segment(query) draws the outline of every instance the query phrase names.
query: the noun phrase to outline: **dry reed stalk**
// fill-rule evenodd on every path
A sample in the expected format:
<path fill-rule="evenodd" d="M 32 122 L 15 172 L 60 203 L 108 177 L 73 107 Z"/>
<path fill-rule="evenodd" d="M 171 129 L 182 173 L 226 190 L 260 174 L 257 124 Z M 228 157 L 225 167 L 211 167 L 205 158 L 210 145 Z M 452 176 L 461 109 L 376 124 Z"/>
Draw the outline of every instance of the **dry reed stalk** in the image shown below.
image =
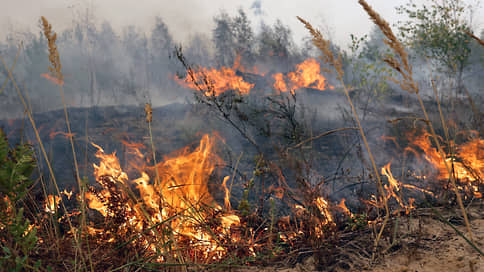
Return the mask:
<path fill-rule="evenodd" d="M 453 175 L 451 167 L 447 164 L 445 153 L 444 153 L 429 117 L 420 95 L 418 84 L 413 80 L 411 68 L 408 63 L 408 56 L 401 42 L 396 37 L 386 21 L 375 11 L 372 8 L 365 0 L 359 0 L 359 3 L 369 15 L 371 19 L 381 30 L 387 39 L 384 41 L 400 59 L 400 61 L 390 56 L 383 60 L 398 72 L 399 72 L 403 79 L 401 80 L 392 79 L 394 82 L 399 83 L 403 90 L 416 94 L 421 108 L 432 136 L 437 147 L 439 153 L 445 165 L 447 170 L 456 195 L 458 204 L 461 210 L 471 242 L 473 240 L 473 236 L 467 214 L 460 194 L 457 187 L 454 175 Z"/>
<path fill-rule="evenodd" d="M 333 66 L 337 73 L 338 78 L 342 85 L 347 99 L 349 103 L 356 121 L 366 149 L 369 155 L 376 179 L 377 187 L 385 208 L 385 217 L 383 221 L 382 226 L 375 240 L 374 245 L 373 259 L 377 248 L 385 227 L 389 219 L 390 213 L 382 181 L 373 156 L 363 129 L 357 113 L 349 94 L 348 88 L 344 82 L 343 77 L 344 73 L 342 67 L 342 63 L 340 54 L 337 59 L 334 56 L 330 48 L 330 41 L 325 39 L 319 30 L 314 29 L 310 23 L 299 17 L 297 17 L 305 26 L 309 31 L 313 38 L 312 39 L 314 45 L 319 48 L 323 55 L 321 58 L 324 62 Z"/>
<path fill-rule="evenodd" d="M 41 16 L 41 20 L 44 34 L 48 42 L 49 60 L 50 64 L 52 64 L 48 68 L 51 73 L 57 81 L 57 86 L 58 84 L 61 96 L 64 112 L 68 134 L 73 155 L 75 170 L 76 180 L 78 184 L 79 190 L 80 201 L 81 209 L 80 231 L 82 232 L 86 224 L 86 213 L 85 196 L 84 187 L 80 178 L 78 165 L 76 153 L 74 145 L 73 135 L 71 130 L 63 88 L 64 78 L 62 71 L 62 66 L 60 60 L 59 53 L 56 44 L 56 40 L 57 36 L 55 32 L 52 31 L 52 26 L 44 16 Z M 94 271 L 92 265 L 92 261 L 90 260 L 91 271 Z M 80 255 L 82 256 L 81 247 L 79 246 Z M 74 233 L 74 237 L 80 234 L 78 233 Z M 89 258 L 90 259 L 90 254 L 88 254 Z"/>

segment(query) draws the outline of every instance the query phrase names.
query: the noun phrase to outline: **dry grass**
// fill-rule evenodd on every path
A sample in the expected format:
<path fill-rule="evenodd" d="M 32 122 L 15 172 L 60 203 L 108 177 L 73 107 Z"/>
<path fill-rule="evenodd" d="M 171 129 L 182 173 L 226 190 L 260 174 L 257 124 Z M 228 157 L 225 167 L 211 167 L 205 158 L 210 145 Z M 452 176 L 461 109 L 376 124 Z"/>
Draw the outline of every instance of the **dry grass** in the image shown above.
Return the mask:
<path fill-rule="evenodd" d="M 395 82 L 400 83 L 402 89 L 416 94 L 423 112 L 433 139 L 437 147 L 439 153 L 446 166 L 458 203 L 465 221 L 468 233 L 472 242 L 473 238 L 472 232 L 466 211 L 460 194 L 457 187 L 455 178 L 451 167 L 446 160 L 446 157 L 436 133 L 434 129 L 420 95 L 418 85 L 412 77 L 412 70 L 408 63 L 408 56 L 402 44 L 396 37 L 386 21 L 375 11 L 372 8 L 365 0 L 359 0 L 359 4 L 363 7 L 373 21 L 381 30 L 387 39 L 385 42 L 401 60 L 399 61 L 392 57 L 388 57 L 385 61 L 402 76 L 403 80 L 398 80 L 394 79 Z"/>
<path fill-rule="evenodd" d="M 44 35 L 48 42 L 49 59 L 50 65 L 49 70 L 56 80 L 61 95 L 68 135 L 72 151 L 75 170 L 76 181 L 78 185 L 80 199 L 81 215 L 81 224 L 74 235 L 75 239 L 78 244 L 79 255 L 83 260 L 83 253 L 81 252 L 81 248 L 79 238 L 86 225 L 86 215 L 85 190 L 80 177 L 77 159 L 72 130 L 71 129 L 63 88 L 64 82 L 64 77 L 62 71 L 62 67 L 59 54 L 56 43 L 57 34 L 52 31 L 52 26 L 43 15 L 41 19 Z M 91 267 L 91 271 L 93 271 L 92 262 L 89 257 L 89 262 Z"/>
<path fill-rule="evenodd" d="M 390 213 L 381 177 L 375 162 L 374 157 L 369 146 L 366 136 L 351 98 L 347 87 L 343 79 L 344 74 L 342 68 L 341 56 L 335 58 L 330 48 L 330 41 L 325 39 L 319 30 L 315 30 L 310 23 L 299 17 L 297 17 L 305 26 L 309 31 L 313 37 L 312 40 L 315 46 L 319 48 L 323 54 L 322 59 L 325 63 L 330 63 L 336 71 L 339 79 L 343 87 L 344 92 L 352 110 L 353 116 L 357 123 L 359 131 L 370 159 L 376 179 L 376 183 L 380 196 L 380 200 L 383 204 L 385 211 L 385 217 L 374 243 L 374 250 L 372 259 L 376 256 L 375 254 L 380 240 L 386 225 L 389 219 Z"/>

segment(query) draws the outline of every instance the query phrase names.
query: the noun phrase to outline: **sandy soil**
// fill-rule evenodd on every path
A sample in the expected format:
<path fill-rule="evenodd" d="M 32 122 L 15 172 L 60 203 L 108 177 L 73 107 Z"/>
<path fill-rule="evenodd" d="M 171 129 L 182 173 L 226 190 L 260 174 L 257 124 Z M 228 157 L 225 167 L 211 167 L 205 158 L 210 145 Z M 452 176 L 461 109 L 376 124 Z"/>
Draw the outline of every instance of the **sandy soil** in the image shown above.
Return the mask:
<path fill-rule="evenodd" d="M 484 271 L 484 257 L 480 256 L 464 239 L 457 235 L 451 227 L 429 216 L 424 216 L 420 218 L 420 225 L 417 219 L 411 219 L 410 226 L 416 232 L 420 227 L 421 237 L 418 242 L 408 243 L 400 249 L 383 257 L 382 262 L 369 271 L 393 271 L 424 272 L 437 271 L 446 272 L 454 271 L 471 272 Z M 484 208 L 479 206 L 474 206 L 468 210 L 475 242 L 481 250 L 484 249 Z M 466 229 L 464 225 L 461 225 L 456 228 L 464 233 Z"/>

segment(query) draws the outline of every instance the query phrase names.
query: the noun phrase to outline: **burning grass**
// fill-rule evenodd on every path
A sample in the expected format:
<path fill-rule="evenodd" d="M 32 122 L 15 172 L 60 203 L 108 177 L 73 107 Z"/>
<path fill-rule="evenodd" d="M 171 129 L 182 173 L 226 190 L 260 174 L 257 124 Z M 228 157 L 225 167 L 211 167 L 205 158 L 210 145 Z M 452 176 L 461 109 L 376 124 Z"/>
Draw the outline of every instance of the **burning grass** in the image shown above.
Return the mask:
<path fill-rule="evenodd" d="M 253 170 L 251 177 L 238 169 L 242 154 L 235 164 L 225 161 L 218 147 L 227 143 L 216 133 L 199 135 L 199 141 L 163 157 L 159 162 L 152 133 L 153 111 L 150 104 L 145 105 L 151 150 L 144 144 L 123 139 L 125 165 L 121 164 L 116 152 L 108 153 L 99 145 L 92 143 L 97 161 L 92 166 L 93 183 L 79 177 L 74 142 L 65 106 L 67 132 L 51 131 L 50 138 L 62 135 L 70 140 L 79 188 L 75 191 L 60 190 L 34 121 L 22 94 L 17 88 L 49 169 L 55 193 L 47 193 L 46 183 L 42 179 L 43 188 L 13 185 L 26 181 L 34 164 L 27 146 L 10 151 L 3 136 L 0 145 L 0 173 L 2 185 L 1 198 L 0 239 L 7 255 L 5 263 L 10 267 L 17 265 L 42 271 L 41 265 L 56 270 L 89 271 L 109 271 L 219 269 L 241 265 L 284 263 L 294 264 L 311 255 L 319 257 L 319 266 L 330 270 L 338 268 L 359 269 L 402 244 L 403 238 L 399 236 L 399 221 L 405 215 L 411 215 L 419 205 L 457 201 L 468 233 L 455 232 L 482 255 L 472 238 L 472 229 L 463 204 L 482 198 L 484 167 L 484 141 L 476 131 L 463 132 L 458 141 L 449 139 L 446 124 L 442 119 L 446 140 L 438 137 L 419 94 L 418 84 L 414 81 L 405 50 L 384 20 L 364 1 L 360 3 L 382 30 L 398 60 L 391 56 L 384 60 L 401 75 L 401 80 L 392 79 L 405 90 L 416 95 L 424 114 L 426 127 L 405 130 L 403 139 L 389 136 L 399 157 L 383 163 L 373 154 L 364 129 L 345 83 L 341 56 L 332 54 L 328 40 L 308 22 L 299 18 L 313 36 L 313 43 L 323 52 L 322 60 L 334 68 L 351 109 L 357 128 L 342 128 L 319 135 L 325 135 L 346 130 L 358 130 L 363 144 L 359 151 L 362 160 L 370 159 L 372 174 L 359 176 L 361 184 L 373 181 L 362 194 L 347 201 L 330 197 L 333 192 L 313 163 L 313 144 L 317 140 L 298 119 L 297 90 L 307 88 L 328 92 L 337 91 L 327 80 L 317 59 L 309 58 L 298 64 L 292 72 L 267 74 L 242 67 L 238 58 L 233 67 L 207 68 L 203 67 L 195 69 L 186 64 L 181 51 L 176 53 L 188 72 L 184 79 L 174 79 L 181 85 L 196 91 L 197 98 L 233 128 L 247 143 L 245 167 Z M 43 18 L 45 34 L 48 39 L 52 75 L 42 75 L 59 86 L 62 94 L 63 79 L 55 38 L 47 21 Z M 259 95 L 256 84 L 247 82 L 243 74 L 250 71 L 267 81 L 272 94 L 263 96 L 265 108 L 261 109 L 251 104 L 250 98 Z M 404 162 L 413 160 L 418 167 L 405 169 Z M 236 194 L 233 190 L 235 181 L 241 183 Z M 274 126 L 273 118 L 285 124 Z M 255 122 L 260 117 L 271 122 Z M 24 212 L 28 208 L 29 212 L 23 224 Z M 405 174 L 396 175 L 395 167 Z M 443 223 L 453 226 L 446 218 Z M 15 82 L 5 63 L 11 80 Z"/>

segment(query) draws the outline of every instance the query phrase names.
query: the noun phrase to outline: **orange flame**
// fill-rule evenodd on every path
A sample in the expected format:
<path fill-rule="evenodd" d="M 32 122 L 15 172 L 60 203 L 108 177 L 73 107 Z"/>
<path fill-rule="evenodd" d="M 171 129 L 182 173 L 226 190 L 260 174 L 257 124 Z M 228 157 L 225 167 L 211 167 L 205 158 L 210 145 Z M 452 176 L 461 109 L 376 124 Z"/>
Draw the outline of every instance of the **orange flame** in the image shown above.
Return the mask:
<path fill-rule="evenodd" d="M 61 80 L 46 73 L 43 73 L 42 75 L 41 73 L 41 77 L 43 77 L 47 79 L 53 83 L 57 85 L 61 85 L 60 86 L 64 85 L 64 81 Z"/>
<path fill-rule="evenodd" d="M 154 224 L 164 223 L 170 226 L 177 242 L 189 241 L 191 248 L 199 249 L 204 257 L 218 258 L 224 255 L 224 250 L 210 232 L 200 226 L 206 217 L 213 216 L 213 211 L 219 214 L 220 224 L 213 233 L 227 234 L 232 225 L 240 225 L 240 217 L 230 213 L 230 208 L 227 190 L 226 194 L 226 205 L 227 210 L 222 212 L 222 207 L 215 202 L 208 188 L 209 179 L 216 166 L 223 162 L 214 152 L 215 143 L 214 138 L 204 134 L 198 147 L 191 151 L 188 147 L 164 157 L 164 161 L 156 165 L 156 171 L 160 181 L 155 184 L 150 184 L 150 176 L 141 169 L 154 170 L 143 166 L 138 167 L 141 171 L 141 177 L 131 181 L 139 192 L 141 200 L 130 201 L 131 197 L 129 192 L 130 180 L 125 172 L 120 168 L 119 162 L 115 154 L 105 154 L 101 147 L 95 145 L 98 149 L 96 156 L 101 160 L 99 165 L 94 165 L 94 172 L 96 179 L 104 188 L 97 192 L 92 191 L 85 194 L 89 208 L 97 210 L 105 217 L 115 217 L 114 209 L 119 209 L 126 212 L 126 222 L 120 226 L 118 232 L 122 234 L 127 232 L 125 228 L 132 228 L 138 231 L 142 231 Z M 113 203 L 113 201 L 124 197 L 129 200 L 121 203 Z M 112 182 L 122 188 L 120 193 L 113 187 Z M 147 246 L 152 242 L 145 239 L 143 244 Z M 135 148 L 142 146 L 132 144 L 131 147 Z M 228 179 L 224 178 L 224 185 Z M 90 232 L 95 234 L 98 230 Z"/>
<path fill-rule="evenodd" d="M 327 85 L 325 77 L 321 75 L 321 69 L 319 63 L 316 59 L 311 58 L 306 60 L 300 64 L 296 65 L 297 70 L 295 72 L 291 72 L 287 75 L 285 80 L 284 75 L 280 73 L 273 75 L 275 82 L 273 85 L 274 88 L 283 92 L 288 91 L 288 84 L 290 89 L 297 89 L 307 87 L 322 90 L 330 89 L 334 89 L 334 87 L 330 85 Z M 289 84 L 285 83 L 289 80 Z"/>
<path fill-rule="evenodd" d="M 44 210 L 49 213 L 55 213 L 59 207 L 60 203 L 61 200 L 62 202 L 62 198 L 56 195 L 48 195 L 46 202 L 44 206 Z"/>
<path fill-rule="evenodd" d="M 390 162 L 381 168 L 381 174 L 386 176 L 389 184 L 383 186 L 387 192 L 387 199 L 393 197 L 401 207 L 406 209 L 408 211 L 413 208 L 413 200 L 409 199 L 408 204 L 405 204 L 403 199 L 401 195 L 397 194 L 401 189 L 401 188 L 405 188 L 414 190 L 422 192 L 433 196 L 432 192 L 418 187 L 410 184 L 405 184 L 399 181 L 394 178 L 390 168 L 392 163 Z"/>
<path fill-rule="evenodd" d="M 456 147 L 455 157 L 452 157 L 446 154 L 445 163 L 442 159 L 437 149 L 433 147 L 430 140 L 430 136 L 428 132 L 416 137 L 412 140 L 412 145 L 413 145 L 419 148 L 425 153 L 424 158 L 438 170 L 437 178 L 442 179 L 450 178 L 446 167 L 446 163 L 452 166 L 452 171 L 458 181 L 462 182 L 473 182 L 481 180 L 484 175 L 484 139 L 477 138 L 471 139 L 467 142 L 461 145 Z M 417 152 L 410 147 L 407 147 L 406 151 Z M 462 161 L 457 161 L 456 158 L 458 158 Z"/>
<path fill-rule="evenodd" d="M 318 208 L 325 219 L 326 217 L 326 222 L 323 222 L 326 224 L 333 221 L 333 218 L 331 212 L 329 211 L 328 202 L 322 197 L 318 197 L 317 199 L 316 197 L 315 203 Z"/>
<path fill-rule="evenodd" d="M 345 213 L 347 215 L 352 216 L 352 215 L 351 211 L 347 208 L 346 203 L 345 205 L 346 200 L 344 197 L 339 204 L 335 206 L 341 209 L 343 213 Z"/>
<path fill-rule="evenodd" d="M 228 189 L 226 184 L 227 182 L 230 178 L 230 176 L 226 176 L 223 181 L 222 185 L 224 189 L 225 194 L 224 201 L 225 209 L 227 210 L 231 210 L 230 197 L 230 190 Z"/>
<path fill-rule="evenodd" d="M 240 76 L 236 75 L 236 71 L 240 64 L 236 59 L 236 61 L 233 68 L 225 67 L 224 66 L 219 69 L 202 67 L 193 73 L 193 79 L 189 75 L 184 79 L 182 80 L 177 77 L 174 79 L 181 85 L 187 87 L 194 90 L 199 90 L 194 82 L 201 83 L 207 81 L 212 90 L 206 90 L 205 95 L 213 95 L 217 96 L 227 91 L 232 90 L 236 90 L 243 94 L 249 94 L 250 90 L 255 86 L 247 82 Z"/>
<path fill-rule="evenodd" d="M 56 131 L 58 132 L 51 132 L 49 135 L 50 139 L 54 139 L 57 135 L 62 135 L 66 138 L 73 137 L 77 134 L 75 133 L 68 133 L 60 131 Z"/>

